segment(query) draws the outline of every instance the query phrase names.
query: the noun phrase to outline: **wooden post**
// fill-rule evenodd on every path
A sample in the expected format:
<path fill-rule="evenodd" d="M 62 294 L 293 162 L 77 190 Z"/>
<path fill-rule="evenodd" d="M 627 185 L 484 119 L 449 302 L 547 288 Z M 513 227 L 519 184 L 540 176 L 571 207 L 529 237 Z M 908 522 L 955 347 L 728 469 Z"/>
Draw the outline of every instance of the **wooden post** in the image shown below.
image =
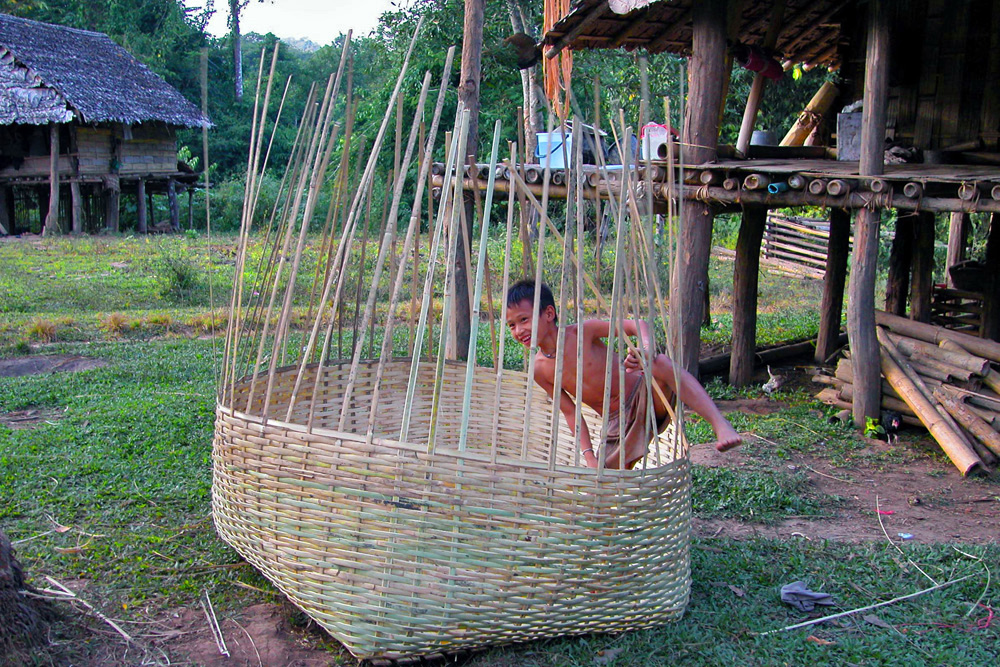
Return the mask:
<path fill-rule="evenodd" d="M 144 178 L 139 178 L 137 185 L 137 193 L 136 197 L 137 209 L 137 231 L 140 235 L 148 233 L 148 220 L 146 194 L 146 182 Z"/>
<path fill-rule="evenodd" d="M 830 229 L 823 291 L 820 310 L 820 322 L 816 345 L 815 360 L 823 364 L 835 351 L 838 344 L 846 278 L 850 239 L 850 211 L 835 208 L 830 211 Z"/>
<path fill-rule="evenodd" d="M 168 178 L 168 198 L 170 221 L 170 229 L 175 232 L 180 230 L 179 217 L 179 207 L 176 189 L 176 180 L 172 178 Z"/>
<path fill-rule="evenodd" d="M 460 84 L 458 90 L 458 99 L 469 112 L 468 135 L 465 148 L 466 164 L 475 165 L 478 152 L 481 64 L 485 0 L 465 0 L 463 42 L 461 59 Z M 459 223 L 455 272 L 455 306 L 456 344 L 454 348 L 458 357 L 464 359 L 468 353 L 472 313 L 469 295 L 470 277 L 466 254 L 463 249 L 472 237 L 473 222 L 476 217 L 474 194 L 466 191 L 464 197 L 465 216 Z"/>
<path fill-rule="evenodd" d="M 886 290 L 885 311 L 900 316 L 906 316 L 910 284 L 910 275 L 914 237 L 914 217 L 910 215 L 897 217 L 894 236 L 890 252 Z"/>
<path fill-rule="evenodd" d="M 106 215 L 106 228 L 109 232 L 116 233 L 119 231 L 120 182 L 116 176 L 105 181 L 104 195 L 105 193 Z"/>
<path fill-rule="evenodd" d="M 72 234 L 76 236 L 83 234 L 83 215 L 82 206 L 83 204 L 79 180 L 75 179 L 70 182 L 71 204 L 71 214 Z"/>
<path fill-rule="evenodd" d="M 47 213 L 44 220 L 43 235 L 53 235 L 60 233 L 58 216 L 59 206 L 59 179 L 58 168 L 59 146 L 59 126 L 55 123 L 49 123 L 50 161 L 50 187 Z"/>
<path fill-rule="evenodd" d="M 748 154 L 751 137 L 767 80 L 759 71 L 754 77 L 748 97 L 736 145 L 737 152 L 744 156 Z M 785 0 L 774 0 L 772 7 L 770 21 L 762 46 L 766 49 L 774 48 L 781 29 L 785 7 Z"/>
<path fill-rule="evenodd" d="M 862 207 L 856 216 L 855 239 L 849 289 L 848 316 L 848 333 L 851 347 L 855 394 L 853 402 L 853 416 L 856 427 L 863 428 L 867 417 L 876 418 L 880 415 L 880 351 L 875 331 L 874 297 L 881 211 Z M 884 144 L 887 110 L 890 37 L 890 0 L 871 0 L 868 6 L 867 42 L 859 171 L 861 176 L 878 176 L 884 174 Z"/>
<path fill-rule="evenodd" d="M 950 268 L 960 262 L 965 260 L 970 224 L 969 214 L 965 212 L 951 212 L 950 217 L 949 232 L 945 271 L 946 283 L 949 288 L 955 288 L 950 273 Z"/>
<path fill-rule="evenodd" d="M 727 0 L 703 0 L 692 5 L 693 39 L 688 77 L 690 84 L 683 140 L 687 148 L 683 160 L 689 164 L 700 164 L 716 160 L 722 85 L 725 78 Z M 674 269 L 671 294 L 670 341 L 673 359 L 691 373 L 697 375 L 700 349 L 700 329 L 708 272 L 714 210 L 706 203 L 685 198 L 681 205 L 678 257 Z"/>
<path fill-rule="evenodd" d="M 910 319 L 926 323 L 930 323 L 933 286 L 935 213 L 931 212 L 920 212 L 915 215 L 916 224 L 914 237 L 912 270 L 910 292 Z"/>
<path fill-rule="evenodd" d="M 155 211 L 153 196 L 152 190 L 147 190 L 146 196 L 147 206 L 147 215 L 148 217 L 147 228 L 155 228 L 156 224 Z"/>
<path fill-rule="evenodd" d="M 187 215 L 188 229 L 193 229 L 193 217 L 194 213 L 193 208 L 193 187 L 189 185 L 186 189 L 187 195 Z"/>
<path fill-rule="evenodd" d="M 749 207 L 744 210 L 736 248 L 732 310 L 733 324 L 732 349 L 729 380 L 732 386 L 744 386 L 750 382 L 753 374 L 756 343 L 757 299 L 760 249 L 766 221 L 767 209 L 762 207 Z"/>
<path fill-rule="evenodd" d="M 10 187 L 4 185 L 0 185 L 0 235 L 9 235 L 13 233 L 13 227 L 9 212 Z"/>
<path fill-rule="evenodd" d="M 991 216 L 989 233 L 987 238 L 985 262 L 988 267 L 994 267 L 994 270 L 990 272 L 990 279 L 988 284 L 984 286 L 983 319 L 981 327 L 981 334 L 982 338 L 1000 341 L 1000 278 L 997 274 L 995 267 L 1000 266 L 1000 214 L 994 213 Z"/>

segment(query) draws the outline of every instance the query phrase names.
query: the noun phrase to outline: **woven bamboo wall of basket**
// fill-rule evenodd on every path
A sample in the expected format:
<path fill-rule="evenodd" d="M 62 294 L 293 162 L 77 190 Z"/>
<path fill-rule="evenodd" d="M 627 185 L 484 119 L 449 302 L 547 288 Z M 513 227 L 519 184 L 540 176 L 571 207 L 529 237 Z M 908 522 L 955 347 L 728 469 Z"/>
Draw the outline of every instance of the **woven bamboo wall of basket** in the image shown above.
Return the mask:
<path fill-rule="evenodd" d="M 453 361 L 456 282 L 453 266 L 461 245 L 456 230 L 463 188 L 456 157 L 465 137 L 469 115 L 459 109 L 445 160 L 444 186 L 421 241 L 421 209 L 454 51 L 448 55 L 429 132 L 420 127 L 432 75 L 426 75 L 407 141 L 397 129 L 397 170 L 378 197 L 376 169 L 406 70 L 405 63 L 363 173 L 349 175 L 352 118 L 340 140 L 336 108 L 350 40 L 338 71 L 307 107 L 274 210 L 264 228 L 255 228 L 272 68 L 256 117 L 241 241 L 217 406 L 213 493 L 214 517 L 219 534 L 289 598 L 359 657 L 397 659 L 532 639 L 650 627 L 681 616 L 689 595 L 690 471 L 684 443 L 673 428 L 654 438 L 647 457 L 635 471 L 584 468 L 576 439 L 549 397 L 531 380 L 535 355 L 525 354 L 526 372 L 507 359 L 502 297 L 511 281 L 516 197 L 508 198 L 503 272 L 486 265 L 488 219 L 479 221 L 479 237 L 468 244 L 473 325 L 467 361 Z M 562 328 L 588 318 L 665 320 L 650 222 L 639 209 L 634 169 L 623 171 L 607 205 L 616 219 L 613 283 L 606 298 L 584 264 L 582 196 L 568 203 L 561 232 L 547 216 L 547 198 L 532 203 L 541 216 L 533 263 L 520 271 L 555 283 Z M 612 327 L 608 374 L 634 346 Z M 498 124 L 482 211 L 491 212 L 498 163 Z M 593 410 L 582 406 L 575 416 L 598 438 L 608 424 Z M 399 224 L 400 201 L 408 183 L 414 192 L 408 224 Z M 316 204 L 328 183 L 334 184 L 324 226 Z M 554 243 L 563 258 L 558 266 L 545 267 L 545 243 Z M 479 340 L 479 321 L 498 322 L 502 334 Z M 573 167 L 566 180 L 570 192 L 582 193 L 582 169 Z M 381 225 L 370 213 L 377 198 L 383 199 Z M 556 378 L 573 361 L 558 356 Z"/>

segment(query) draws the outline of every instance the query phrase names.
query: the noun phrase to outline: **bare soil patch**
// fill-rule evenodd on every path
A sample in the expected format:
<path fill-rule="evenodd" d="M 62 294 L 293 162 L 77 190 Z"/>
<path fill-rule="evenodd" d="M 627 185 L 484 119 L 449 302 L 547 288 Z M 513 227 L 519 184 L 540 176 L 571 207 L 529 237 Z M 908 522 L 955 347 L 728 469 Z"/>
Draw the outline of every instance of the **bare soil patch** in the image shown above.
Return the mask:
<path fill-rule="evenodd" d="M 328 642 L 337 644 L 311 622 L 306 623 L 304 628 L 293 628 L 288 619 L 305 615 L 286 603 L 254 605 L 231 617 L 218 617 L 219 626 L 229 657 L 223 654 L 212 632 L 203 609 L 197 607 L 178 609 L 170 612 L 158 623 L 163 629 L 161 636 L 155 643 L 171 655 L 189 662 L 181 663 L 208 667 L 228 667 L 232 665 L 306 667 L 322 667 L 354 663 L 347 651 L 327 648 L 321 645 Z"/>
<path fill-rule="evenodd" d="M 900 533 L 912 535 L 907 541 L 926 543 L 963 542 L 968 543 L 994 543 L 1000 540 L 1000 486 L 978 478 L 963 478 L 949 462 L 928 456 L 916 456 L 912 460 L 885 462 L 876 455 L 891 450 L 885 442 L 869 439 L 869 446 L 858 458 L 859 462 L 847 467 L 834 466 L 822 457 L 794 453 L 789 460 L 774 463 L 789 472 L 799 472 L 807 476 L 813 493 L 833 516 L 827 518 L 799 517 L 768 525 L 741 522 L 736 520 L 695 518 L 694 522 L 695 536 L 713 537 L 827 540 L 857 542 L 886 539 L 886 534 L 895 542 L 901 541 Z M 751 455 L 740 449 L 721 454 L 708 444 L 691 447 L 691 462 L 705 466 L 738 468 L 752 464 Z M 757 441 L 759 447 L 767 447 L 769 443 Z M 865 463 L 866 458 L 873 458 L 877 463 Z"/>
<path fill-rule="evenodd" d="M 7 413 L 0 413 L 0 424 L 14 430 L 24 430 L 36 428 L 45 423 L 51 423 L 62 418 L 65 410 L 57 408 L 29 408 L 31 409 L 20 410 Z"/>
<path fill-rule="evenodd" d="M 0 359 L 0 377 L 15 377 L 60 372 L 78 372 L 108 365 L 107 360 L 77 355 L 39 355 L 37 356 L 28 356 L 5 359 Z"/>

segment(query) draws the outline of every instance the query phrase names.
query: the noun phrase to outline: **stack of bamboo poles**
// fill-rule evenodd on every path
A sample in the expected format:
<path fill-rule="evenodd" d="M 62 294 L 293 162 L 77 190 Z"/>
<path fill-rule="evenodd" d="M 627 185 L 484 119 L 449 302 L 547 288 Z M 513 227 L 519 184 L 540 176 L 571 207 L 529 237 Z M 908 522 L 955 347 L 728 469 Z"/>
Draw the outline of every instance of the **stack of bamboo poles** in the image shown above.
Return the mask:
<path fill-rule="evenodd" d="M 659 248 L 672 254 L 678 221 L 670 215 L 658 229 L 648 200 L 639 198 L 639 173 L 621 171 L 621 186 L 608 200 L 615 246 L 612 288 L 605 295 L 584 260 L 582 139 L 576 135 L 566 177 L 565 224 L 558 228 L 549 217 L 550 172 L 537 192 L 526 184 L 512 144 L 509 162 L 500 158 L 500 123 L 494 130 L 484 200 L 473 220 L 465 219 L 464 163 L 470 114 L 460 106 L 442 152 L 438 138 L 454 49 L 447 55 L 429 125 L 424 126 L 432 75 L 425 73 L 406 137 L 400 101 L 415 35 L 367 155 L 353 136 L 352 72 L 347 38 L 338 70 L 323 89 L 313 87 L 273 210 L 261 225 L 257 210 L 268 145 L 265 136 L 276 54 L 265 79 L 262 58 L 254 116 L 240 244 L 217 403 L 213 464 L 213 514 L 219 534 L 295 603 L 359 657 L 397 659 L 515 641 L 647 627 L 680 617 L 690 594 L 690 469 L 678 410 L 675 430 L 654 438 L 645 461 L 635 470 L 618 470 L 601 456 L 598 469 L 583 468 L 577 434 L 585 422 L 599 447 L 609 423 L 578 401 L 570 425 L 533 379 L 539 328 L 537 289 L 526 372 L 504 367 L 506 336 L 491 336 L 491 355 L 477 346 L 480 323 L 502 321 L 502 295 L 518 276 L 511 264 L 515 206 L 531 206 L 540 224 L 521 277 L 550 278 L 560 314 L 553 385 L 582 364 L 583 327 L 567 327 L 594 317 L 610 321 L 602 413 L 608 415 L 613 386 L 624 396 L 624 354 L 637 350 L 624 334 L 625 319 L 644 319 L 666 328 Z M 497 174 L 505 174 L 518 196 L 507 199 L 503 270 L 491 272 L 486 259 Z M 472 312 L 469 348 L 458 350 L 456 298 L 467 289 Z M 440 199 L 428 198 L 432 163 L 443 152 Z M 649 400 L 656 389 L 648 371 L 641 380 Z M 394 166 L 382 179 L 376 172 L 386 162 Z M 396 146 L 387 135 L 395 115 Z M 330 205 L 324 217 L 318 207 L 327 195 Z M 468 280 L 456 269 L 463 254 Z M 580 371 L 573 394 L 583 395 Z M 631 140 L 623 121 L 618 136 Z M 605 165 L 600 180 L 612 180 Z"/>
<path fill-rule="evenodd" d="M 964 476 L 976 469 L 988 470 L 1000 462 L 1000 373 L 992 366 L 1000 363 L 1000 344 L 933 325 L 919 323 L 883 312 L 876 312 L 877 332 L 882 352 L 882 408 L 900 413 L 904 423 L 926 428 Z M 843 408 L 851 408 L 853 397 L 853 373 L 849 352 L 840 361 L 833 376 L 819 374 L 812 379 L 827 386 L 817 396 L 823 402 Z"/>

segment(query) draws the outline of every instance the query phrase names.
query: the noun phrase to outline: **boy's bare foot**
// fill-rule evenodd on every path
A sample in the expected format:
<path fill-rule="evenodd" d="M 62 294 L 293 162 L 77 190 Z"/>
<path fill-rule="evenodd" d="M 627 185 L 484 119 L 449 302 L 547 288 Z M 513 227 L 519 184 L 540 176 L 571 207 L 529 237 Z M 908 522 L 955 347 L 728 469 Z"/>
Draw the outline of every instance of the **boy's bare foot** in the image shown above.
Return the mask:
<path fill-rule="evenodd" d="M 725 420 L 725 423 L 718 425 L 715 431 L 717 439 L 715 447 L 719 452 L 724 452 L 740 445 L 742 441 L 742 437 L 735 430 L 729 422 Z"/>

